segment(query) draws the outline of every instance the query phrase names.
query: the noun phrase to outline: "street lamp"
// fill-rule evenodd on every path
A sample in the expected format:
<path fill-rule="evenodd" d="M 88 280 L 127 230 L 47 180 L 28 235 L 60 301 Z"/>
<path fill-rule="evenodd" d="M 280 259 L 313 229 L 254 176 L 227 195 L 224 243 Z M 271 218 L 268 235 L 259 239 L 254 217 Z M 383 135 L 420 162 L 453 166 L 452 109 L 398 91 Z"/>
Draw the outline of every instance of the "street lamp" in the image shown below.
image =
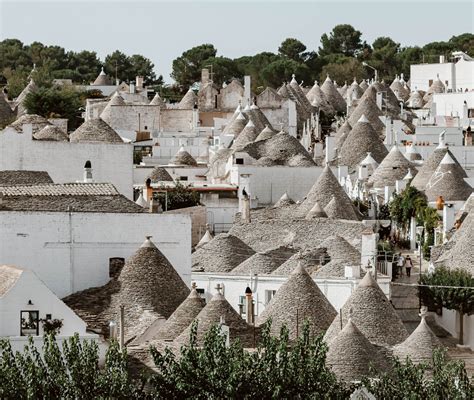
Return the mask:
<path fill-rule="evenodd" d="M 378 73 L 377 69 L 373 67 L 365 62 L 362 62 L 362 65 L 369 68 L 373 69 L 375 72 L 375 81 L 379 82 L 378 81 Z"/>

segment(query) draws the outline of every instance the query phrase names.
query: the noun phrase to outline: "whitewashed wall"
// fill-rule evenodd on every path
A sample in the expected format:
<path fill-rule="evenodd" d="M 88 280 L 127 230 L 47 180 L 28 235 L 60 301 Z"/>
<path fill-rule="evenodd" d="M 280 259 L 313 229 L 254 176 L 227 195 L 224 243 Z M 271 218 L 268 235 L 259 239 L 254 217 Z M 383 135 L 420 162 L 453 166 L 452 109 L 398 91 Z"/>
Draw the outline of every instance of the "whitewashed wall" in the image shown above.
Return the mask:
<path fill-rule="evenodd" d="M 443 308 L 442 316 L 435 315 L 436 320 L 438 324 L 448 331 L 454 338 L 459 338 L 459 327 L 460 319 L 458 314 L 456 311 Z M 470 349 L 474 351 L 474 316 L 464 316 L 464 344 L 470 347 Z"/>
<path fill-rule="evenodd" d="M 76 143 L 32 140 L 31 125 L 24 125 L 24 133 L 19 133 L 11 128 L 7 128 L 0 135 L 0 170 L 26 170 L 47 171 L 55 183 L 69 183 L 83 180 L 84 166 L 87 160 L 91 161 L 93 172 L 93 178 L 96 182 L 105 183 L 112 183 L 120 193 L 131 199 L 133 198 L 133 146 L 129 144 L 89 143 Z"/>
<path fill-rule="evenodd" d="M 191 218 L 187 215 L 141 214 L 127 213 L 123 214 L 91 213 L 74 213 L 0 212 L 0 264 L 9 264 L 18 265 L 33 270 L 55 294 L 61 298 L 71 293 L 91 287 L 104 285 L 109 279 L 109 259 L 115 257 L 129 258 L 145 240 L 145 235 L 151 235 L 153 241 L 169 260 L 187 284 L 190 284 L 191 248 Z"/>

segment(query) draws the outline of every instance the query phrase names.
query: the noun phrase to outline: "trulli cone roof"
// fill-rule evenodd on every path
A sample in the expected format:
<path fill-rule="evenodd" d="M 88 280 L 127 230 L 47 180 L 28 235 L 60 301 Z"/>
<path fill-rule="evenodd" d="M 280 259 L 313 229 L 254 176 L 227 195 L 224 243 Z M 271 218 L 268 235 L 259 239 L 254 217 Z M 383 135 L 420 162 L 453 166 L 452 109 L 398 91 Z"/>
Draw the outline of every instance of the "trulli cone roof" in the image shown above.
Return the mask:
<path fill-rule="evenodd" d="M 31 124 L 33 129 L 33 134 L 34 134 L 46 126 L 51 125 L 46 118 L 35 114 L 24 114 L 13 122 L 9 127 L 14 128 L 18 132 L 23 132 L 23 125 L 27 124 Z"/>
<path fill-rule="evenodd" d="M 415 177 L 412 179 L 411 185 L 421 191 L 424 191 L 431 177 L 434 173 L 438 167 L 445 155 L 449 153 L 451 158 L 456 162 L 463 172 L 463 177 L 467 177 L 467 175 L 460 165 L 454 156 L 445 145 L 440 145 L 433 151 L 423 163 Z"/>
<path fill-rule="evenodd" d="M 294 200 L 290 198 L 287 192 L 286 191 L 274 205 L 274 208 L 290 206 L 289 205 L 295 204 Z"/>
<path fill-rule="evenodd" d="M 166 105 L 165 103 L 158 93 L 155 94 L 155 95 L 149 104 L 149 105 L 153 105 L 162 107 L 162 108 L 166 107 Z"/>
<path fill-rule="evenodd" d="M 371 343 L 358 328 L 350 318 L 342 329 L 338 334 L 329 344 L 326 361 L 327 364 L 338 378 L 347 382 L 358 381 L 370 375 L 370 366 L 374 367 L 375 370 L 385 372 L 389 366 L 389 361 L 378 348 Z"/>
<path fill-rule="evenodd" d="M 326 249 L 319 247 L 317 248 L 313 248 L 302 250 L 295 254 L 282 264 L 276 270 L 272 272 L 272 275 L 286 276 L 291 274 L 295 270 L 298 265 L 300 265 L 306 270 L 311 273 L 318 268 L 322 261 L 326 256 Z"/>
<path fill-rule="evenodd" d="M 288 279 L 278 290 L 270 302 L 265 308 L 258 318 L 257 325 L 263 325 L 270 317 L 272 321 L 271 332 L 275 336 L 279 335 L 282 326 L 285 325 L 289 329 L 290 339 L 297 339 L 297 332 L 302 332 L 304 321 L 308 319 L 312 335 L 320 334 L 326 330 L 336 315 L 336 311 L 321 291 L 305 269 L 299 264 L 291 274 Z"/>
<path fill-rule="evenodd" d="M 275 134 L 275 132 L 271 129 L 270 129 L 268 125 L 259 133 L 259 134 L 255 140 L 256 141 L 260 141 L 268 139 L 274 136 Z"/>
<path fill-rule="evenodd" d="M 347 82 L 345 82 L 345 84 L 341 87 L 336 89 L 338 90 L 338 91 L 345 100 L 346 96 L 346 95 L 348 88 Z"/>
<path fill-rule="evenodd" d="M 38 140 L 59 141 L 68 141 L 69 139 L 68 134 L 58 127 L 54 125 L 46 125 L 46 126 L 37 132 L 33 135 L 34 139 Z"/>
<path fill-rule="evenodd" d="M 244 347 L 254 347 L 254 329 L 244 321 L 228 302 L 221 293 L 216 293 L 213 297 L 200 312 L 195 319 L 198 321 L 197 336 L 197 344 L 202 346 L 205 335 L 211 327 L 220 323 L 221 317 L 225 319 L 225 325 L 229 326 L 230 342 L 238 338 Z M 191 324 L 175 339 L 176 343 L 188 343 L 191 331 Z"/>
<path fill-rule="evenodd" d="M 324 207 L 324 211 L 328 218 L 334 219 L 355 220 L 359 220 L 358 216 L 354 216 L 353 207 L 348 208 L 344 198 L 333 196 L 330 202 Z"/>
<path fill-rule="evenodd" d="M 234 140 L 233 144 L 232 144 L 231 148 L 237 151 L 241 151 L 247 145 L 255 141 L 258 135 L 258 133 L 252 120 L 249 121 L 244 128 Z"/>
<path fill-rule="evenodd" d="M 111 98 L 107 105 L 102 112 L 100 116 L 100 118 L 110 125 L 111 122 L 111 110 L 112 106 L 123 106 L 127 104 L 125 102 L 118 92 L 114 92 L 114 93 Z"/>
<path fill-rule="evenodd" d="M 281 245 L 280 247 L 261 252 L 256 253 L 244 261 L 235 268 L 233 269 L 231 273 L 237 275 L 244 275 L 249 276 L 249 274 L 256 274 L 263 275 L 270 274 L 291 257 L 295 254 L 296 251 L 290 248 Z"/>
<path fill-rule="evenodd" d="M 369 86 L 365 80 L 362 80 L 360 84 L 359 85 L 361 89 L 365 92 L 365 91 Z"/>
<path fill-rule="evenodd" d="M 106 122 L 101 119 L 93 119 L 86 121 L 73 132 L 70 136 L 70 142 L 96 142 L 119 143 L 123 143 L 122 139 L 114 129 L 109 126 Z"/>
<path fill-rule="evenodd" d="M 360 282 L 358 286 L 353 292 L 340 311 L 342 314 L 342 326 L 346 324 L 349 318 L 350 310 L 352 310 L 352 320 L 363 334 L 371 343 L 391 346 L 400 343 L 406 339 L 408 334 L 399 316 L 369 271 Z M 325 335 L 325 340 L 329 343 L 335 338 L 340 331 L 341 327 L 341 317 L 339 314 L 334 320 Z"/>
<path fill-rule="evenodd" d="M 286 83 L 283 83 L 281 87 L 277 90 L 277 93 L 284 98 L 289 98 L 289 94 Z"/>
<path fill-rule="evenodd" d="M 364 98 L 366 99 L 361 99 L 357 107 L 353 110 L 348 119 L 349 122 L 353 127 L 361 117 L 364 116 L 366 117 L 376 131 L 380 133 L 384 131 L 385 127 L 384 123 L 380 120 L 379 116 L 382 116 L 382 113 L 379 109 L 374 101 L 369 97 Z"/>
<path fill-rule="evenodd" d="M 369 178 L 368 182 L 373 185 L 374 188 L 383 188 L 386 186 L 395 186 L 396 180 L 401 180 L 405 177 L 409 170 L 416 173 L 416 168 L 400 151 L 396 145 L 394 145 L 387 156 L 383 160 L 373 173 Z"/>
<path fill-rule="evenodd" d="M 464 180 L 463 169 L 454 160 L 449 153 L 446 153 L 440 164 L 430 178 L 426 186 L 425 193 L 429 201 L 436 201 L 440 195 L 446 201 L 465 201 L 472 194 L 472 187 Z"/>
<path fill-rule="evenodd" d="M 24 102 L 28 94 L 35 92 L 38 88 L 34 81 L 31 79 L 27 86 L 25 87 L 15 101 L 17 105 L 17 117 L 23 116 L 24 115 L 28 112 L 24 104 Z"/>
<path fill-rule="evenodd" d="M 265 115 L 261 110 L 259 107 L 254 104 L 247 110 L 244 110 L 244 115 L 246 115 L 254 124 L 257 131 L 260 132 L 267 126 L 271 128 L 273 128 L 272 127 L 269 121 Z"/>
<path fill-rule="evenodd" d="M 353 128 L 352 127 L 347 119 L 342 126 L 338 129 L 335 136 L 336 138 L 336 145 L 338 149 L 340 149 L 351 130 Z"/>
<path fill-rule="evenodd" d="M 205 301 L 193 287 L 187 298 L 183 301 L 160 328 L 157 333 L 153 336 L 152 340 L 173 340 L 179 336 L 194 320 L 205 306 Z"/>
<path fill-rule="evenodd" d="M 327 218 L 328 216 L 327 214 L 317 201 L 316 201 L 311 209 L 307 214 L 305 218 L 305 219 L 309 220 L 315 218 Z"/>
<path fill-rule="evenodd" d="M 13 111 L 8 103 L 5 98 L 2 92 L 0 92 L 0 126 L 3 126 L 2 127 L 6 124 L 10 123 L 14 119 L 15 115 Z"/>
<path fill-rule="evenodd" d="M 196 249 L 199 248 L 208 243 L 215 237 L 210 233 L 209 228 L 207 228 L 205 233 L 200 240 L 196 246 Z"/>
<path fill-rule="evenodd" d="M 415 109 L 422 108 L 424 104 L 423 97 L 419 91 L 415 89 L 415 91 L 411 93 L 409 98 L 407 102 L 407 106 Z"/>
<path fill-rule="evenodd" d="M 183 146 L 179 149 L 179 150 L 171 160 L 170 160 L 169 164 L 172 165 L 180 165 L 193 166 L 197 166 L 197 161 L 191 155 L 190 153 L 185 150 Z"/>
<path fill-rule="evenodd" d="M 148 176 L 147 179 L 150 179 L 152 183 L 167 181 L 171 182 L 174 180 L 173 179 L 166 169 L 162 167 L 154 167 L 152 171 Z"/>
<path fill-rule="evenodd" d="M 395 77 L 395 78 L 390 86 L 390 88 L 394 93 L 396 96 L 398 91 L 398 98 L 403 101 L 407 101 L 410 96 L 410 93 L 406 90 L 404 86 L 398 78 L 399 77 Z"/>
<path fill-rule="evenodd" d="M 367 155 L 360 163 L 361 166 L 371 166 L 375 168 L 378 167 L 379 164 L 377 162 L 372 156 L 370 152 L 368 152 Z"/>
<path fill-rule="evenodd" d="M 239 113 L 236 118 L 229 122 L 223 131 L 224 134 L 234 135 L 236 137 L 240 134 L 246 125 L 247 124 L 247 120 L 245 116 L 240 112 Z"/>
<path fill-rule="evenodd" d="M 137 307 L 143 310 L 152 310 L 167 318 L 168 318 L 185 299 L 190 291 L 180 276 L 168 260 L 148 237 L 140 248 L 126 261 L 118 279 L 120 283 L 120 297 L 122 302 L 130 309 Z"/>
<path fill-rule="evenodd" d="M 334 109 L 327 99 L 325 95 L 319 86 L 317 81 L 315 81 L 314 85 L 306 95 L 308 100 L 312 106 L 320 108 L 323 112 L 329 115 L 334 114 L 335 110 Z"/>
<path fill-rule="evenodd" d="M 379 135 L 374 129 L 365 116 L 363 115 L 353 127 L 343 144 L 339 152 L 339 164 L 348 166 L 354 168 L 365 158 L 368 152 L 370 152 L 375 160 L 379 163 L 384 159 L 388 152 Z"/>
<path fill-rule="evenodd" d="M 326 98 L 333 108 L 337 111 L 343 113 L 347 112 L 346 108 L 347 106 L 344 99 L 337 90 L 330 78 L 328 76 L 325 81 L 321 87 L 322 92 L 325 94 Z"/>
<path fill-rule="evenodd" d="M 192 267 L 194 271 L 215 272 L 229 272 L 255 253 L 255 251 L 238 238 L 230 234 L 220 234 L 215 236 L 212 240 L 195 251 L 192 255 Z"/>
<path fill-rule="evenodd" d="M 318 247 L 325 248 L 329 258 L 328 262 L 319 268 L 312 276 L 318 278 L 343 278 L 345 275 L 345 266 L 356 266 L 361 264 L 361 253 L 342 237 L 338 235 L 334 235 L 329 237 L 321 243 Z"/>
<path fill-rule="evenodd" d="M 414 144 L 412 144 L 408 146 L 407 145 L 406 150 L 405 157 L 410 161 L 415 161 L 422 160 L 422 157 L 418 150 Z"/>
<path fill-rule="evenodd" d="M 179 103 L 177 107 L 179 109 L 193 109 L 198 100 L 197 96 L 191 88 L 190 88 L 186 94 L 184 96 Z"/>
<path fill-rule="evenodd" d="M 433 351 L 434 349 L 442 346 L 441 343 L 428 325 L 424 316 L 423 316 L 419 325 L 405 341 L 398 345 L 394 346 L 393 350 L 393 354 L 404 362 L 408 356 L 415 364 L 424 363 L 431 364 L 433 359 Z"/>
<path fill-rule="evenodd" d="M 360 99 L 363 95 L 364 94 L 364 90 L 359 86 L 355 78 L 353 82 L 349 87 L 346 92 L 345 99 L 349 102 Z"/>
<path fill-rule="evenodd" d="M 423 98 L 424 101 L 427 102 L 431 99 L 432 95 L 436 93 L 443 93 L 447 90 L 444 84 L 439 78 L 439 75 L 436 80 L 434 80 Z"/>
<path fill-rule="evenodd" d="M 299 208 L 300 208 L 304 215 L 312 209 L 316 202 L 324 209 L 332 199 L 333 196 L 338 197 L 348 210 L 354 210 L 354 219 L 358 218 L 350 199 L 328 166 L 326 166 L 319 177 L 306 196 Z"/>
<path fill-rule="evenodd" d="M 92 86 L 107 86 L 111 85 L 111 82 L 109 78 L 105 72 L 103 68 L 99 74 L 96 79 L 92 84 Z"/>

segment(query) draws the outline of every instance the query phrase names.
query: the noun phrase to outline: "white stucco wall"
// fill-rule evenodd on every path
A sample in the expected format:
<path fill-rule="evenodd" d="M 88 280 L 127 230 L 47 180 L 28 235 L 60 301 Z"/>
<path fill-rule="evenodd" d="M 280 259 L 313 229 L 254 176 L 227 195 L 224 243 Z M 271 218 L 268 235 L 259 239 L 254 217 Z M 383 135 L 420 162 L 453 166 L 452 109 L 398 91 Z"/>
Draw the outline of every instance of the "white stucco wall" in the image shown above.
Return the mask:
<path fill-rule="evenodd" d="M 109 259 L 115 257 L 129 258 L 145 240 L 145 235 L 153 236 L 152 240 L 168 259 L 186 283 L 190 284 L 191 248 L 191 220 L 188 215 L 140 214 L 128 213 L 122 214 L 100 213 L 10 212 L 0 212 L 0 264 L 9 264 L 18 265 L 33 270 L 55 294 L 61 298 L 75 292 L 91 287 L 104 285 L 109 279 Z"/>
<path fill-rule="evenodd" d="M 438 75 L 440 80 L 446 85 L 446 80 L 448 83 L 447 88 L 448 90 L 453 88 L 453 81 L 455 78 L 454 64 L 450 63 L 436 63 L 432 64 L 416 64 L 410 66 L 410 86 L 412 90 L 418 89 L 419 90 L 427 91 L 430 87 L 429 82 L 430 80 L 435 81 Z"/>
<path fill-rule="evenodd" d="M 460 93 L 453 93 L 433 94 L 433 102 L 436 103 L 436 114 L 439 116 L 447 116 L 458 117 L 462 120 L 464 117 L 463 113 L 464 111 L 464 102 L 466 101 L 467 105 L 470 109 L 474 108 L 474 92 L 464 92 Z M 461 125 L 465 125 L 463 121 L 461 121 Z"/>
<path fill-rule="evenodd" d="M 274 204 L 286 192 L 295 201 L 303 199 L 316 181 L 324 168 L 318 166 L 310 167 L 264 166 L 248 166 L 235 164 L 231 168 L 230 183 L 240 185 L 241 174 L 250 174 L 250 188 L 249 193 L 253 199 L 257 195 L 259 205 L 263 205 Z M 334 171 L 336 175 L 338 171 Z"/>
<path fill-rule="evenodd" d="M 250 286 L 253 291 L 256 306 L 255 311 L 256 315 L 260 315 L 265 307 L 265 291 L 270 290 L 278 290 L 283 283 L 287 280 L 287 277 L 267 275 L 265 276 L 259 276 L 255 281 L 255 277 L 251 280 L 250 276 L 240 276 L 228 274 L 192 273 L 192 282 L 196 282 L 198 288 L 204 289 L 206 301 L 209 301 L 216 292 L 216 288 L 217 284 L 221 284 L 225 297 L 235 310 L 239 312 L 239 297 L 244 296 L 246 287 Z M 314 279 L 318 286 L 336 310 L 340 310 L 358 284 L 359 279 Z M 385 294 L 389 297 L 389 288 L 390 282 L 389 278 L 382 278 L 378 277 L 378 283 Z"/>
<path fill-rule="evenodd" d="M 459 327 L 460 319 L 458 314 L 456 311 L 443 308 L 442 315 L 440 316 L 435 314 L 436 322 L 450 333 L 454 338 L 459 338 Z M 473 315 L 469 316 L 464 316 L 464 344 L 470 347 L 470 349 L 474 351 L 474 316 Z"/>
<path fill-rule="evenodd" d="M 84 164 L 89 160 L 92 165 L 93 179 L 100 183 L 112 183 L 120 193 L 131 199 L 133 198 L 133 146 L 129 144 L 89 143 L 80 143 L 45 141 L 32 140 L 31 125 L 24 125 L 24 133 L 19 133 L 10 127 L 0 133 L 0 170 L 26 170 L 47 171 L 55 183 L 69 183 L 83 180 Z"/>

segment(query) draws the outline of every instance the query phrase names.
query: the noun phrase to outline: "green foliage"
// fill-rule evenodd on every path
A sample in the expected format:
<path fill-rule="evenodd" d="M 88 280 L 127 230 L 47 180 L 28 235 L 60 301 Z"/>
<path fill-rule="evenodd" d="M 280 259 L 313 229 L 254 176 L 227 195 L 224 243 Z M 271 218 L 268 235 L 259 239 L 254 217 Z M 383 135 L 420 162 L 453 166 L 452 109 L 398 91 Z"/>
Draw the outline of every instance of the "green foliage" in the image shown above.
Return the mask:
<path fill-rule="evenodd" d="M 288 338 L 288 331 L 284 328 L 279 338 L 271 337 L 268 323 L 264 328 L 261 342 L 254 353 L 246 352 L 238 342 L 231 343 L 230 347 L 226 347 L 224 338 L 220 335 L 218 326 L 214 326 L 206 335 L 204 346 L 200 347 L 196 346 L 196 333 L 197 327 L 196 322 L 192 328 L 189 345 L 181 348 L 180 356 L 175 356 L 169 349 L 161 353 L 154 348 L 150 349 L 158 372 L 152 379 L 153 397 L 175 399 L 229 399 L 233 398 L 250 399 L 309 398 L 332 399 L 345 398 L 349 393 L 347 388 L 339 382 L 331 371 L 326 367 L 325 362 L 327 348 L 321 336 L 311 337 L 306 323 L 299 339 L 290 346 Z"/>
<path fill-rule="evenodd" d="M 456 399 L 466 399 L 471 398 L 474 394 L 473 387 L 470 382 L 465 369 L 463 362 L 457 361 L 448 361 L 446 357 L 446 351 L 439 349 L 434 351 L 433 358 L 433 363 L 431 371 L 432 379 L 426 379 L 426 373 L 428 366 L 424 364 L 416 365 L 408 359 L 403 362 L 396 359 L 393 362 L 393 367 L 391 373 L 378 373 L 377 379 L 363 379 L 362 384 L 378 399 L 405 400 L 403 399 L 420 400 L 428 399 L 433 400 Z"/>
<path fill-rule="evenodd" d="M 361 32 L 355 29 L 350 25 L 346 24 L 342 24 L 334 27 L 328 36 L 326 33 L 321 36 L 321 46 L 319 49 L 320 56 L 326 56 L 334 54 L 341 54 L 350 57 L 357 55 L 357 53 L 363 49 L 364 45 L 361 40 L 362 34 Z"/>
<path fill-rule="evenodd" d="M 200 81 L 201 71 L 205 66 L 205 61 L 216 56 L 217 51 L 212 44 L 202 44 L 202 45 L 194 47 L 182 53 L 182 55 L 173 61 L 171 77 L 182 87 L 183 91 L 185 91 L 196 82 Z"/>
<path fill-rule="evenodd" d="M 269 64 L 261 70 L 261 76 L 266 86 L 276 87 L 280 86 L 282 82 L 286 79 L 290 78 L 294 73 L 298 79 L 307 82 L 309 81 L 310 72 L 308 68 L 305 64 L 286 58 L 281 58 Z"/>
<path fill-rule="evenodd" d="M 237 64 L 232 60 L 228 58 L 224 57 L 211 57 L 203 61 L 203 66 L 211 70 L 213 74 L 212 78 L 213 82 L 220 86 L 224 82 L 229 81 L 233 78 L 237 78 L 242 76 Z"/>
<path fill-rule="evenodd" d="M 105 72 L 115 80 L 115 75 L 121 81 L 134 81 L 136 76 L 143 76 L 145 85 L 151 85 L 157 83 L 156 75 L 154 71 L 154 64 L 147 58 L 141 55 L 136 55 L 128 56 L 119 50 L 115 50 L 112 54 L 107 55 L 105 59 L 104 66 Z"/>
<path fill-rule="evenodd" d="M 167 192 L 167 196 L 163 193 L 157 193 L 157 197 L 161 205 L 163 210 L 171 210 L 189 207 L 196 206 L 200 204 L 200 196 L 198 192 L 192 190 L 180 182 L 178 180 L 174 188 L 169 188 L 163 187 L 162 189 Z M 167 198 L 167 208 L 165 206 Z"/>
<path fill-rule="evenodd" d="M 323 83 L 328 75 L 333 79 L 336 79 L 339 83 L 346 82 L 349 84 L 353 81 L 354 77 L 359 81 L 368 77 L 367 72 L 362 65 L 360 61 L 352 57 L 339 56 L 337 57 L 331 57 L 334 61 L 327 64 L 323 67 L 319 79 Z"/>
<path fill-rule="evenodd" d="M 306 49 L 306 47 L 302 42 L 297 39 L 293 38 L 288 38 L 283 41 L 278 49 L 278 51 L 281 55 L 286 57 L 295 61 L 303 61 L 304 57 L 304 53 Z"/>
<path fill-rule="evenodd" d="M 37 114 L 47 118 L 67 118 L 69 121 L 69 126 L 72 130 L 79 125 L 81 121 L 81 107 L 83 106 L 83 102 L 81 98 L 81 93 L 69 87 L 54 87 L 50 88 L 40 88 L 36 91 L 27 95 L 25 101 L 25 106 L 30 114 Z"/>
<path fill-rule="evenodd" d="M 393 220 L 404 229 L 407 229 L 410 223 L 411 217 L 420 217 L 427 206 L 427 202 L 426 197 L 421 192 L 409 184 L 400 194 L 394 194 L 393 200 L 389 203 L 390 215 Z"/>

